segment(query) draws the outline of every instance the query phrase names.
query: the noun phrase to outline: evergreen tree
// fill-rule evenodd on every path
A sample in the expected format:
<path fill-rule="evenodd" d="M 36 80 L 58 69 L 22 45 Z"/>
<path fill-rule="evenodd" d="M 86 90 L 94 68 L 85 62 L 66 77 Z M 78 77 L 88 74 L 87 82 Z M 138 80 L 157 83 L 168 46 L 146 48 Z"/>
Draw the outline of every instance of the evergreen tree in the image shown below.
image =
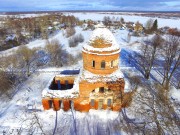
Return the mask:
<path fill-rule="evenodd" d="M 154 31 L 156 31 L 158 28 L 158 24 L 157 19 L 156 19 L 153 24 L 152 28 L 150 28 Z"/>

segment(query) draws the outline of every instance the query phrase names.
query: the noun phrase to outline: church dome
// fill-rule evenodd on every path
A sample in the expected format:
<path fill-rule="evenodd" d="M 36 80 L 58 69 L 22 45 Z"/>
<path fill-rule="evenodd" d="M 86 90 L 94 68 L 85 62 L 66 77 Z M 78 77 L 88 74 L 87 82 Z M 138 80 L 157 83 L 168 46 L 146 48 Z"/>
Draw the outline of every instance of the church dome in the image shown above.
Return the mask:
<path fill-rule="evenodd" d="M 107 52 L 112 51 L 110 52 L 119 50 L 119 46 L 116 41 L 113 35 L 109 29 L 105 28 L 105 26 L 101 24 L 99 24 L 94 27 L 96 28 L 93 32 L 89 40 L 83 47 L 85 50 L 90 51 L 96 51 L 100 52 L 107 51 Z"/>
<path fill-rule="evenodd" d="M 116 41 L 111 31 L 104 27 L 104 26 L 100 24 L 98 25 L 97 25 L 95 30 L 93 32 L 88 42 L 84 45 L 82 50 L 83 60 L 83 65 L 84 69 L 94 74 L 102 75 L 106 75 L 111 74 L 117 70 L 118 70 L 119 66 L 118 67 L 119 63 L 120 50 L 119 46 Z"/>

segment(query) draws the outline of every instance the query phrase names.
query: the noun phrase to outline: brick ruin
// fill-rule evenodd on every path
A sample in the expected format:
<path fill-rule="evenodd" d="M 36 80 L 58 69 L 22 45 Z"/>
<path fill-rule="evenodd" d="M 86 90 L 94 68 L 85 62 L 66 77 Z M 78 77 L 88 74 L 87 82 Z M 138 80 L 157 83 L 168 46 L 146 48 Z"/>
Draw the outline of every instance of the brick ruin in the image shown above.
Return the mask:
<path fill-rule="evenodd" d="M 47 87 L 43 90 L 42 95 L 42 103 L 45 110 L 53 108 L 56 112 L 60 109 L 67 111 L 72 108 L 78 111 L 87 112 L 91 109 L 108 109 L 114 111 L 119 111 L 122 106 L 122 96 L 124 93 L 125 83 L 123 75 L 119 67 L 120 48 L 115 39 L 113 35 L 108 29 L 101 25 L 98 25 L 96 29 L 94 30 L 92 35 L 89 41 L 84 45 L 82 49 L 83 63 L 83 67 L 78 74 L 72 74 L 64 75 L 60 74 L 51 79 Z"/>

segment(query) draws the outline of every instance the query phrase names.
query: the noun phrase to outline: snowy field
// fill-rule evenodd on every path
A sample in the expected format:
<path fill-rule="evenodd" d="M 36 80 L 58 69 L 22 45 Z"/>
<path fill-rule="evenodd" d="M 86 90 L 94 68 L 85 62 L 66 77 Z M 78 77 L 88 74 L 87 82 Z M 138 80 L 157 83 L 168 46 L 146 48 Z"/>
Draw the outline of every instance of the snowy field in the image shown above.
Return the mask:
<path fill-rule="evenodd" d="M 42 126 L 42 130 L 48 134 L 52 134 L 55 126 L 56 112 L 52 110 L 44 111 L 41 102 L 41 91 L 45 88 L 51 77 L 53 77 L 59 71 L 66 69 L 78 69 L 82 67 L 82 60 L 78 64 L 71 67 L 56 68 L 38 69 L 34 74 L 30 76 L 28 80 L 23 83 L 23 85 L 18 87 L 16 93 L 12 99 L 6 100 L 1 96 L 0 103 L 0 134 L 4 133 L 6 135 L 12 134 L 15 135 L 21 132 L 26 135 L 29 127 L 36 130 L 36 124 L 38 124 L 36 119 L 34 124 L 29 120 L 35 119 L 37 115 Z M 57 114 L 57 134 L 66 135 L 71 135 L 75 134 L 82 135 L 96 134 L 101 135 L 117 135 L 126 134 L 122 129 L 117 126 L 121 123 L 121 113 L 114 112 L 108 111 L 98 111 L 92 110 L 88 113 L 82 113 L 71 110 L 67 112 L 60 110 Z M 152 35 L 148 37 L 131 37 L 130 43 L 127 43 L 128 30 L 115 30 L 113 33 L 121 49 L 120 69 L 122 70 L 123 74 L 127 74 L 142 75 L 134 64 L 128 62 L 127 53 L 140 52 L 140 43 L 143 39 L 147 39 L 152 37 Z M 76 34 L 81 33 L 84 37 L 85 41 L 77 46 L 78 47 L 70 48 L 68 45 L 68 38 L 65 38 L 63 29 L 56 34 L 49 39 L 58 39 L 62 45 L 63 49 L 75 56 L 81 53 L 82 47 L 84 43 L 88 41 L 92 32 L 91 30 L 83 31 L 81 27 L 76 27 Z M 150 18 L 146 17 L 126 15 L 115 15 L 95 13 L 64 13 L 67 15 L 74 15 L 82 20 L 87 19 L 98 20 L 102 20 L 104 16 L 108 16 L 123 17 L 127 21 L 141 21 L 139 22 L 144 23 Z M 167 26 L 180 28 L 180 19 L 167 19 L 157 18 L 159 27 Z M 46 40 L 39 39 L 26 44 L 29 48 L 40 47 L 44 48 Z M 174 88 L 171 91 L 170 96 L 172 96 L 180 102 L 180 91 Z M 8 55 L 14 52 L 19 47 L 16 47 L 5 51 L 0 52 L 1 55 Z M 153 70 L 151 75 L 157 79 L 162 77 L 154 70 Z M 41 133 L 41 131 L 36 131 L 36 134 Z M 55 73 L 52 71 L 58 71 Z"/>
<path fill-rule="evenodd" d="M 43 13 L 39 14 L 31 13 L 32 14 L 28 13 L 30 14 L 19 14 L 15 15 L 16 17 L 22 18 L 35 17 L 43 16 L 49 14 L 47 13 Z M 7 15 L 4 14 L 0 14 L 0 17 L 6 17 Z M 9 16 L 12 17 L 10 16 L 14 16 L 14 15 L 8 15 Z"/>
<path fill-rule="evenodd" d="M 113 15 L 115 18 L 119 17 L 119 20 L 122 16 L 126 22 L 130 21 L 132 22 L 136 22 L 138 21 L 144 25 L 150 17 L 138 16 L 134 16 L 133 14 L 127 15 L 120 15 L 109 13 L 65 13 L 65 15 L 74 15 L 74 16 L 79 18 L 81 20 L 85 20 L 89 19 L 97 21 L 102 21 L 105 15 L 106 16 L 110 16 L 112 19 Z M 151 18 L 154 20 L 157 19 L 158 21 L 158 27 L 160 28 L 166 26 L 168 26 L 174 28 L 179 28 L 180 30 L 180 18 L 172 19 L 166 19 L 155 17 Z"/>

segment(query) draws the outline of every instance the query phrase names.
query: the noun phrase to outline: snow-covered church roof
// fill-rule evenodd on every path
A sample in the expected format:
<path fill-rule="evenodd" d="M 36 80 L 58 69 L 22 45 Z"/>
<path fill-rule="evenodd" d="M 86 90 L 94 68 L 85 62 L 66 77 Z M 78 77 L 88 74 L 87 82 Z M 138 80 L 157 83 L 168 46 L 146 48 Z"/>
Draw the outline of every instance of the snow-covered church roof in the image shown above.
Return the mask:
<path fill-rule="evenodd" d="M 115 38 L 111 31 L 108 29 L 102 24 L 99 24 L 94 27 L 96 28 L 93 32 L 90 38 L 90 40 L 82 47 L 86 50 L 93 51 L 101 51 L 99 52 L 106 51 L 115 51 L 120 49 L 118 43 L 117 43 Z"/>

